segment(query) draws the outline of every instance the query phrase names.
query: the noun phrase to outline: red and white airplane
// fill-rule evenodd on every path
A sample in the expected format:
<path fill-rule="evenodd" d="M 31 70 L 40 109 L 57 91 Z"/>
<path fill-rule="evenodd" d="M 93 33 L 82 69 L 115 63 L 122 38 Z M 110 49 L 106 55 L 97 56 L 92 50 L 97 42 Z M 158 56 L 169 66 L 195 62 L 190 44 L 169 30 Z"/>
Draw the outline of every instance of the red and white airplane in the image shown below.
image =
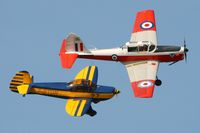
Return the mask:
<path fill-rule="evenodd" d="M 130 41 L 121 47 L 116 48 L 104 49 L 92 49 L 88 50 L 84 45 L 81 39 L 76 35 L 71 33 L 67 38 L 63 40 L 61 49 L 60 50 L 60 56 L 61 64 L 63 68 L 71 68 L 77 58 L 81 58 L 101 60 L 118 61 L 125 65 L 128 73 L 131 84 L 135 97 L 144 98 L 151 98 L 153 95 L 155 85 L 160 86 L 162 82 L 157 77 L 157 72 L 159 63 L 164 62 L 172 62 L 170 65 L 175 63 L 181 60 L 186 59 L 186 54 L 188 51 L 184 42 L 184 46 L 171 46 L 157 45 L 156 29 L 155 16 L 153 10 L 145 10 L 137 13 L 135 22 L 133 30 L 131 36 Z"/>

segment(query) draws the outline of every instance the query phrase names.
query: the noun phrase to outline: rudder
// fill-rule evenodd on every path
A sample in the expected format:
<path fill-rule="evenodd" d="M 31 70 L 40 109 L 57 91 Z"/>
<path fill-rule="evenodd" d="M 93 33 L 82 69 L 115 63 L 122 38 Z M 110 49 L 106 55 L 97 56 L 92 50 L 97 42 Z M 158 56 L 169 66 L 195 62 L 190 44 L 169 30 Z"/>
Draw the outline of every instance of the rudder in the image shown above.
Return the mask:
<path fill-rule="evenodd" d="M 73 33 L 70 33 L 67 38 L 63 40 L 62 45 L 60 49 L 60 55 L 59 53 L 60 57 L 61 65 L 63 68 L 71 68 L 74 63 L 78 57 L 79 53 L 83 52 L 81 53 L 89 52 L 84 45 L 84 44 L 80 37 Z"/>
<path fill-rule="evenodd" d="M 9 87 L 11 91 L 15 92 L 20 93 L 19 90 L 23 90 L 22 91 L 23 94 L 24 88 L 27 88 L 27 86 L 33 82 L 33 77 L 28 73 L 30 72 L 24 71 L 19 71 L 19 73 L 18 71 L 12 79 L 10 83 L 10 87 Z M 26 90 L 28 89 L 25 89 Z"/>

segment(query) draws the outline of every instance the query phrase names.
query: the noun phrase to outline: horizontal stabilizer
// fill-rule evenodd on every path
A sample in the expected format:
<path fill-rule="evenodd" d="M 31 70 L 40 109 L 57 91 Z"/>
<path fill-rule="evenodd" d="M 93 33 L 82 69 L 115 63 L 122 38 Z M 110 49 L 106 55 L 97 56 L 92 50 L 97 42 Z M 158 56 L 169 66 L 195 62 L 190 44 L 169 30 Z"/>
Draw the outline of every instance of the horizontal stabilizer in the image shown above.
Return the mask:
<path fill-rule="evenodd" d="M 19 85 L 21 86 L 17 86 L 17 89 L 19 93 L 20 94 L 24 95 L 28 93 L 29 85 Z"/>

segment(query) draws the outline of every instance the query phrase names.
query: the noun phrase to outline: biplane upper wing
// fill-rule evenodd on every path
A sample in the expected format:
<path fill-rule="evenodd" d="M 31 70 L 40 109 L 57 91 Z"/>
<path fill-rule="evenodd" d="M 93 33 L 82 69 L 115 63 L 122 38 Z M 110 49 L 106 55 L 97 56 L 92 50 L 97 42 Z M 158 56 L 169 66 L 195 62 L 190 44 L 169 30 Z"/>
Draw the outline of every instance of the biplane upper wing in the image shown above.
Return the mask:
<path fill-rule="evenodd" d="M 79 117 L 83 116 L 85 114 L 89 111 L 90 108 L 91 110 L 91 105 L 92 99 L 69 99 L 66 104 L 66 105 L 65 109 L 68 114 L 72 116 Z"/>
<path fill-rule="evenodd" d="M 153 95 L 155 84 L 156 77 L 159 64 L 159 62 L 157 61 L 141 61 L 139 62 L 128 62 L 124 63 L 125 67 L 126 67 L 133 90 L 135 97 L 144 98 L 151 98 Z"/>
<path fill-rule="evenodd" d="M 156 29 L 156 25 L 154 11 L 152 10 L 145 10 L 137 13 L 133 29 L 131 37 L 130 42 L 149 41 L 155 45 L 157 45 Z"/>
<path fill-rule="evenodd" d="M 82 79 L 89 80 L 96 84 L 97 84 L 98 76 L 98 70 L 96 66 L 88 66 L 86 67 L 79 72 L 76 76 L 75 79 Z"/>

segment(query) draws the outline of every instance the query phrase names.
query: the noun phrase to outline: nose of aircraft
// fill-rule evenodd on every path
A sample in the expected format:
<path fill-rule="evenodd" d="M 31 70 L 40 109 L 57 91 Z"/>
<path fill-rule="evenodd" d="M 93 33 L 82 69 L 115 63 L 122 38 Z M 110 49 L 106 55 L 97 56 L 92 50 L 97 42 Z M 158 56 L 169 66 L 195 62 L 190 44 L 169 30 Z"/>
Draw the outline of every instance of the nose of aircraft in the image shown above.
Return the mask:
<path fill-rule="evenodd" d="M 189 49 L 185 47 L 184 50 L 185 53 L 189 51 Z"/>
<path fill-rule="evenodd" d="M 120 92 L 120 90 L 116 89 L 115 88 L 114 94 L 119 94 Z"/>
<path fill-rule="evenodd" d="M 184 53 L 186 63 L 187 61 L 187 53 L 189 50 L 186 45 L 186 42 L 184 38 Z"/>

